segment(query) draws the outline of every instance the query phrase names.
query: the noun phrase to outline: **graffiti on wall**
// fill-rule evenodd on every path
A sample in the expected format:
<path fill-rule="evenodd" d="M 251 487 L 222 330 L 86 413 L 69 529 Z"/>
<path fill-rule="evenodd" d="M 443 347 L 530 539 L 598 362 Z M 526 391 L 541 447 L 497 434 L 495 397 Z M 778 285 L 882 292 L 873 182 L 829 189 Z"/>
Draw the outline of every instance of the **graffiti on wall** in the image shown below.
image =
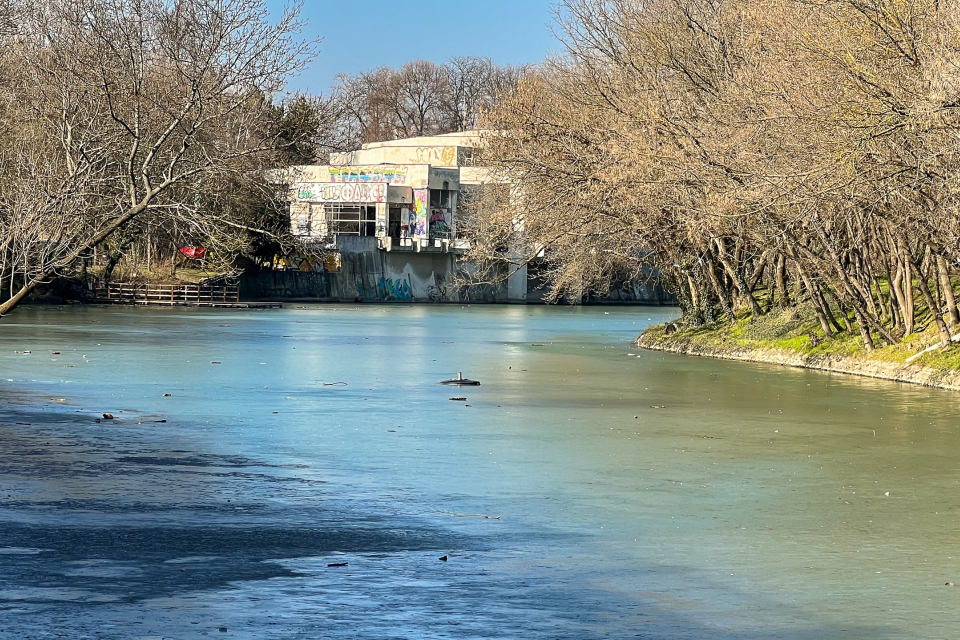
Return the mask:
<path fill-rule="evenodd" d="M 306 201 L 319 202 L 368 203 L 382 203 L 386 201 L 387 191 L 387 183 L 362 184 L 322 183 L 302 183 L 295 186 L 298 199 Z"/>
<path fill-rule="evenodd" d="M 397 279 L 380 277 L 378 284 L 378 294 L 379 298 L 384 300 L 411 301 L 412 297 L 411 287 L 407 278 Z"/>
<path fill-rule="evenodd" d="M 452 230 L 449 221 L 449 211 L 442 209 L 432 209 L 429 224 L 430 238 L 450 238 Z"/>
<path fill-rule="evenodd" d="M 275 268 L 279 270 L 308 272 L 333 273 L 342 271 L 342 265 L 341 258 L 339 253 L 332 253 L 321 256 L 316 256 L 306 255 L 299 253 L 294 253 L 284 256 L 274 256 L 274 262 Z"/>
<path fill-rule="evenodd" d="M 329 167 L 330 182 L 341 183 L 373 183 L 380 182 L 407 185 L 408 173 L 407 167 L 395 166 L 367 167 L 363 166 L 347 166 L 343 167 Z"/>
<path fill-rule="evenodd" d="M 413 192 L 413 212 L 414 216 L 411 226 L 410 235 L 414 237 L 426 237 L 428 230 L 428 214 L 429 192 L 427 189 L 415 189 Z"/>
<path fill-rule="evenodd" d="M 442 301 L 447 299 L 447 288 L 446 279 L 443 274 L 434 274 L 435 285 L 428 286 L 427 291 L 427 295 L 430 300 L 434 302 Z"/>
<path fill-rule="evenodd" d="M 434 164 L 442 166 L 456 166 L 457 154 L 457 147 L 420 147 L 416 149 L 416 159 L 418 163 L 425 164 Z"/>

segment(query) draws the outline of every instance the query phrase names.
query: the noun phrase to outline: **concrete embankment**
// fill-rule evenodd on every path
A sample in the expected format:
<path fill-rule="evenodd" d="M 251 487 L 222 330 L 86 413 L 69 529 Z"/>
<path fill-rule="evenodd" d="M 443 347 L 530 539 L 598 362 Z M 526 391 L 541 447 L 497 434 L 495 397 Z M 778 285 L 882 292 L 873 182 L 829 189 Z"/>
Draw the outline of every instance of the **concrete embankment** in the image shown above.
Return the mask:
<path fill-rule="evenodd" d="M 646 349 L 680 354 L 748 362 L 764 363 L 860 376 L 914 384 L 930 387 L 960 391 L 960 371 L 884 360 L 863 356 L 808 354 L 785 349 L 753 348 L 736 345 L 719 345 L 697 340 L 685 335 L 667 335 L 664 325 L 649 329 L 637 339 L 637 346 Z"/>

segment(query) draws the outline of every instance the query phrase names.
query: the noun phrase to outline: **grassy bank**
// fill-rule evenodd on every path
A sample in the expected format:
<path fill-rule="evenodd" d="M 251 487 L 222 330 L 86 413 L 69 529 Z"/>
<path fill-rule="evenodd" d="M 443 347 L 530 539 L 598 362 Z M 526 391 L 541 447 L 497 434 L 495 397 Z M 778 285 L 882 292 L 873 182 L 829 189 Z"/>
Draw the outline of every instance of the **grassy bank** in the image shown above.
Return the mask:
<path fill-rule="evenodd" d="M 939 342 L 937 328 L 928 316 L 920 319 L 917 331 L 896 344 L 882 347 L 868 353 L 855 329 L 829 338 L 824 337 L 813 308 L 808 305 L 799 305 L 757 318 L 739 317 L 733 322 L 720 322 L 698 327 L 684 327 L 682 322 L 676 325 L 660 325 L 649 328 L 638 340 L 638 346 L 658 350 L 729 359 L 763 362 L 861 375 L 960 390 L 960 345 L 956 344 L 945 350 L 938 349 L 920 356 L 908 363 L 908 358 Z"/>
<path fill-rule="evenodd" d="M 144 267 L 138 268 L 117 268 L 111 276 L 111 281 L 118 283 L 147 284 L 169 284 L 173 285 L 186 284 L 198 284 L 204 281 L 224 275 L 222 271 L 208 270 L 195 266 L 180 267 L 173 271 L 168 264 L 150 269 Z M 90 276 L 95 280 L 103 279 L 103 266 L 89 269 Z"/>

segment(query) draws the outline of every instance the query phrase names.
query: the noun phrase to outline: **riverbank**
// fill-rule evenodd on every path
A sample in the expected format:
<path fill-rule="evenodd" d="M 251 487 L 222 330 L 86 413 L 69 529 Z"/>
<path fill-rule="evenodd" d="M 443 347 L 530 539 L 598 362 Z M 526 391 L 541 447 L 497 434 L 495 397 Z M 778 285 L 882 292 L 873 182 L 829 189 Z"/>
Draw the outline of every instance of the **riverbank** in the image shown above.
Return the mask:
<path fill-rule="evenodd" d="M 719 323 L 693 328 L 670 324 L 649 327 L 637 340 L 637 346 L 645 349 L 720 359 L 754 362 L 840 373 L 960 391 L 960 347 L 955 345 L 944 351 L 939 349 L 913 357 L 937 342 L 936 327 L 929 323 L 901 343 L 866 352 L 858 336 L 843 333 L 826 340 L 820 332 L 812 309 L 799 306 L 753 320 L 742 318 L 733 323 Z"/>

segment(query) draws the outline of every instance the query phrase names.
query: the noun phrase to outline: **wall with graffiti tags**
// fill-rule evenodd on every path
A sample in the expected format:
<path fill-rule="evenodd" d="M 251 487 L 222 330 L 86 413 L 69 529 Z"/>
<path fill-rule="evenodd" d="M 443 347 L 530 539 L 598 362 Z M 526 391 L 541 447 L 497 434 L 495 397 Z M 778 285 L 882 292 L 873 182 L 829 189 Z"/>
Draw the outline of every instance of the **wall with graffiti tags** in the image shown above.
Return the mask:
<path fill-rule="evenodd" d="M 410 303 L 437 302 L 482 301 L 488 302 L 507 301 L 505 288 L 496 286 L 478 290 L 465 291 L 455 284 L 456 258 L 453 254 L 436 252 L 385 252 L 378 249 L 375 237 L 344 236 L 339 238 L 335 265 L 308 264 L 307 259 L 297 265 L 292 258 L 286 272 L 267 271 L 247 274 L 242 277 L 245 300 L 279 300 L 293 298 L 335 302 L 406 302 Z"/>
<path fill-rule="evenodd" d="M 386 201 L 388 186 L 386 182 L 372 183 L 336 183 L 302 182 L 295 185 L 293 189 L 296 200 L 322 203 L 382 203 Z"/>
<path fill-rule="evenodd" d="M 295 299 L 334 302 L 387 302 L 410 303 L 473 302 L 498 303 L 544 303 L 542 283 L 536 274 L 526 275 L 508 284 L 480 285 L 464 289 L 454 278 L 458 270 L 470 271 L 472 265 L 456 264 L 453 254 L 404 252 L 386 252 L 377 250 L 374 237 L 346 237 L 338 254 L 339 262 L 323 265 L 299 264 L 302 270 L 249 272 L 241 278 L 241 299 L 246 301 Z M 582 301 L 598 304 L 674 304 L 673 298 L 654 283 L 643 285 L 625 283 L 603 298 Z"/>
<path fill-rule="evenodd" d="M 426 238 L 428 233 L 429 192 L 427 189 L 415 189 L 413 192 L 413 205 L 411 209 L 412 216 L 410 231 L 410 236 L 416 238 Z"/>
<path fill-rule="evenodd" d="M 391 185 L 424 188 L 428 186 L 431 169 L 430 165 L 373 165 L 351 166 L 308 165 L 291 167 L 281 171 L 274 172 L 273 180 L 292 185 L 303 183 L 377 183 L 384 182 Z"/>

